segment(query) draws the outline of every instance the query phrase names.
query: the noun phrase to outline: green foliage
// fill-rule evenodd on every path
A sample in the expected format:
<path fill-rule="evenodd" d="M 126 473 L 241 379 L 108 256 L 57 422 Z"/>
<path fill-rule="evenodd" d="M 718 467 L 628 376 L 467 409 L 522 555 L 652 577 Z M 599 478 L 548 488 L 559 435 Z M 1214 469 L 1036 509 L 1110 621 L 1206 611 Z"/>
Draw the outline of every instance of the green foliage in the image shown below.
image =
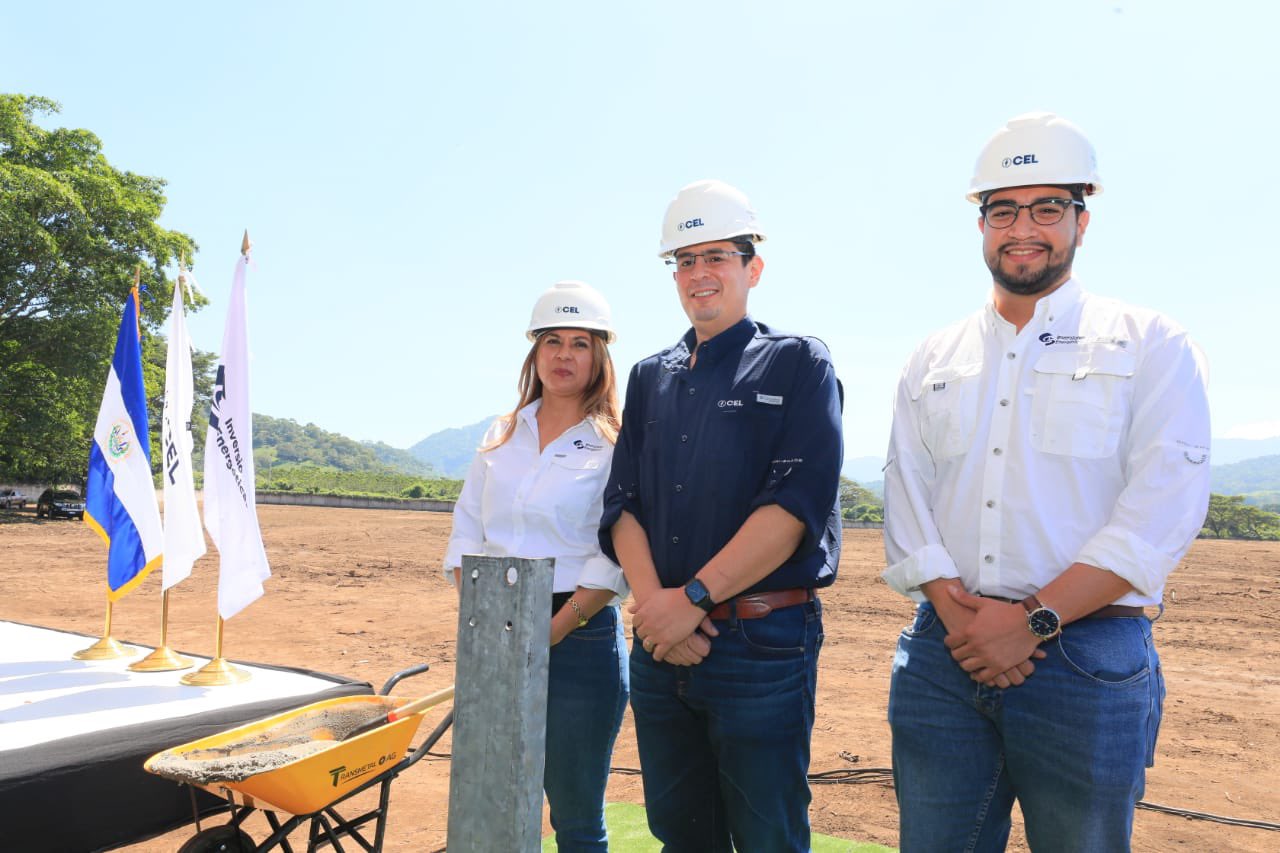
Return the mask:
<path fill-rule="evenodd" d="M 1211 494 L 1209 507 L 1200 538 L 1264 540 L 1280 540 L 1280 515 L 1245 503 L 1244 495 L 1229 495 Z"/>
<path fill-rule="evenodd" d="M 283 463 L 266 468 L 257 468 L 257 488 L 262 491 L 358 496 L 424 498 L 434 500 L 456 500 L 461 491 L 462 480 L 426 479 L 420 476 L 384 469 L 343 470 L 332 466 L 291 463 Z"/>
<path fill-rule="evenodd" d="M 256 413 L 253 417 L 254 458 L 260 481 L 264 471 L 279 465 L 293 463 L 333 468 L 343 471 L 379 471 L 386 470 L 413 475 L 416 480 L 438 476 L 431 465 L 416 458 L 406 451 L 394 449 L 384 444 L 364 444 L 342 435 L 324 430 L 314 424 L 301 425 L 291 419 L 279 419 Z"/>
<path fill-rule="evenodd" d="M 101 152 L 102 142 L 89 130 L 43 129 L 34 119 L 57 113 L 57 103 L 40 97 L 0 93 L 0 478 L 78 482 L 84 479 L 92 434 L 125 298 L 131 287 L 135 269 L 141 266 L 143 352 L 155 352 L 153 333 L 163 325 L 169 311 L 173 285 L 163 271 L 182 252 L 191 258 L 196 248 L 190 237 L 158 226 L 164 205 L 163 180 L 114 169 Z M 147 358 L 146 378 L 148 399 L 158 402 L 163 386 L 163 356 L 157 371 L 154 356 Z"/>
<path fill-rule="evenodd" d="M 1243 495 L 1248 503 L 1258 505 L 1280 503 L 1280 455 L 1268 455 L 1249 459 L 1236 463 L 1214 467 L 1211 473 L 1212 491 L 1222 494 Z"/>
<path fill-rule="evenodd" d="M 839 481 L 840 492 L 841 514 L 843 519 L 853 521 L 883 523 L 883 502 L 875 493 L 852 480 L 842 476 Z"/>

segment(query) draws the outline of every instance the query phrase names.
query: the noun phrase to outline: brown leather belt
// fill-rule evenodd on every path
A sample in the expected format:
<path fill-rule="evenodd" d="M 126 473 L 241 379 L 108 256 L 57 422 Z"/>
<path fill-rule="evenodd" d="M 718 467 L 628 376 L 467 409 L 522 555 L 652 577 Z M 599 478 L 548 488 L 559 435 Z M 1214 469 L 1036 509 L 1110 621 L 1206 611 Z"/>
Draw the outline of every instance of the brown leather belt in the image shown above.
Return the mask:
<path fill-rule="evenodd" d="M 764 592 L 742 595 L 714 607 L 708 614 L 711 619 L 716 620 L 731 619 L 735 614 L 738 619 L 754 619 L 766 616 L 775 610 L 806 603 L 814 599 L 814 590 L 806 588 L 797 588 L 788 590 Z"/>
<path fill-rule="evenodd" d="M 1132 606 L 1111 604 L 1104 606 L 1082 617 L 1083 619 L 1100 618 L 1133 618 L 1145 616 L 1145 608 L 1138 606 Z M 1022 600 L 990 595 L 979 594 L 979 596 L 1012 604 L 1022 605 Z"/>

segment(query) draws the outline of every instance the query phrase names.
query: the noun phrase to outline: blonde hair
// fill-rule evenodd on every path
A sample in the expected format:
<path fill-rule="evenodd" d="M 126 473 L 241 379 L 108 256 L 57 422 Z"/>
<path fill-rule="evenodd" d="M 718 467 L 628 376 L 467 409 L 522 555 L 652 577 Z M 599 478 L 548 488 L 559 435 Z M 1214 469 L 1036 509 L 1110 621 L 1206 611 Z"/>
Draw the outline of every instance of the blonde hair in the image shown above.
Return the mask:
<path fill-rule="evenodd" d="M 620 414 L 615 371 L 607 345 L 601 335 L 590 333 L 592 351 L 592 371 L 590 380 L 582 395 L 584 412 L 610 444 L 615 443 L 620 426 Z M 547 330 L 538 335 L 523 363 L 518 384 L 519 400 L 514 409 L 504 417 L 505 425 L 501 434 L 490 444 L 480 448 L 481 452 L 491 451 L 505 444 L 516 430 L 518 411 L 543 396 L 543 385 L 537 374 L 536 363 L 537 351 Z"/>

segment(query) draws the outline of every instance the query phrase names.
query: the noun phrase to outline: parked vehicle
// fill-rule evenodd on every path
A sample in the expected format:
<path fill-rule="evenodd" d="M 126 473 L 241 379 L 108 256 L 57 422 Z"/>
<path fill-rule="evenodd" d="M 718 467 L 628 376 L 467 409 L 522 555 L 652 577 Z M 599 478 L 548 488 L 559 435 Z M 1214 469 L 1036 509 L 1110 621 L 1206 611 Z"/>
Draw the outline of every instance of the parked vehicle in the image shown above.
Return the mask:
<path fill-rule="evenodd" d="M 80 494 L 72 490 L 48 488 L 39 498 L 36 505 L 36 517 L 54 518 L 58 517 L 83 519 L 85 506 L 84 502 Z"/>
<path fill-rule="evenodd" d="M 7 488 L 5 489 L 0 489 L 0 509 L 7 508 L 16 508 L 20 509 L 25 508 L 29 498 L 24 494 L 14 489 Z"/>

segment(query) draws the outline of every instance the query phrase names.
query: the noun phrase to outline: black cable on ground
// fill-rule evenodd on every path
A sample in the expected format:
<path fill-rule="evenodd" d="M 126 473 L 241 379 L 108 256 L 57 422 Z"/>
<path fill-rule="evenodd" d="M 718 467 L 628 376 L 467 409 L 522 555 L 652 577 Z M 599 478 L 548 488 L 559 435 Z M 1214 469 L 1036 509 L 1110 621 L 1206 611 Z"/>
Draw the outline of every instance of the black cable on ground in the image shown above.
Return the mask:
<path fill-rule="evenodd" d="M 850 767 L 807 774 L 808 781 L 814 785 L 837 784 L 883 784 L 893 787 L 892 768 L 879 767 L 854 768 Z M 1189 818 L 1236 826 L 1274 831 L 1280 831 L 1280 823 L 1231 817 L 1177 808 L 1139 800 L 1135 808 Z M 642 775 L 640 769 L 614 766 L 609 768 L 611 774 L 630 776 Z M 855 763 L 859 757 L 843 751 L 840 756 L 850 763 Z M 440 754 L 428 751 L 427 755 L 447 759 L 451 758 L 451 754 Z"/>
<path fill-rule="evenodd" d="M 1143 801 L 1139 801 L 1136 805 L 1137 808 L 1159 812 L 1194 819 L 1206 820 L 1223 824 L 1276 831 L 1280 831 L 1280 824 L 1270 822 L 1222 816 L 1209 813 L 1186 810 Z"/>

